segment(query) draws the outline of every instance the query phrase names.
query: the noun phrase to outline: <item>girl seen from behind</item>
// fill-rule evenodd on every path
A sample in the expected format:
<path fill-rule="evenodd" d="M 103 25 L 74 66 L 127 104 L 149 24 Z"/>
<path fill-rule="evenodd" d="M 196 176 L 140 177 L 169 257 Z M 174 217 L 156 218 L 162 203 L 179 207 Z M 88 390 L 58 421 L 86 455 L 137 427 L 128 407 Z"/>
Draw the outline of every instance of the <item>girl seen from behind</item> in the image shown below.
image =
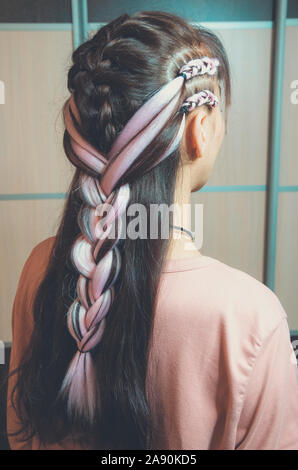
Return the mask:
<path fill-rule="evenodd" d="M 222 42 L 207 28 L 192 26 L 181 18 L 165 12 L 143 11 L 130 16 L 125 14 L 99 29 L 97 33 L 74 51 L 68 75 L 68 88 L 71 94 L 64 107 L 65 130 L 63 143 L 67 158 L 76 167 L 57 234 L 43 241 L 33 249 L 23 268 L 13 308 L 13 335 L 8 396 L 8 431 L 11 449 L 298 449 L 298 411 L 296 369 L 285 310 L 274 293 L 263 284 L 247 274 L 199 252 L 190 235 L 190 220 L 179 223 L 179 208 L 190 202 L 190 193 L 204 187 L 210 175 L 223 140 L 231 98 L 229 63 Z M 136 203 L 145 208 L 148 234 L 150 230 L 150 208 L 161 203 L 168 207 L 175 203 L 175 208 L 169 238 L 121 238 L 119 229 L 133 219 L 130 209 Z M 109 204 L 113 209 L 102 224 L 104 210 Z M 114 237 L 108 237 L 108 230 L 116 226 Z M 158 222 L 159 230 L 165 220 L 160 216 Z M 183 234 L 178 240 L 172 235 L 178 232 Z"/>

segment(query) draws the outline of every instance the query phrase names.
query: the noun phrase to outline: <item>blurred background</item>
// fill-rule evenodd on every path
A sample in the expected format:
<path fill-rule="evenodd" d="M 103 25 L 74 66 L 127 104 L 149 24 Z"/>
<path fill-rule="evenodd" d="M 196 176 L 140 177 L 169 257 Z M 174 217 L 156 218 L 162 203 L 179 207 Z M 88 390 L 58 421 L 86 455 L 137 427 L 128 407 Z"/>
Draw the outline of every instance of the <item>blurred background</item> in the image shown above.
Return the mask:
<path fill-rule="evenodd" d="M 61 109 L 68 96 L 66 77 L 73 49 L 102 25 L 125 12 L 129 14 L 142 10 L 164 10 L 180 15 L 192 23 L 199 23 L 215 31 L 223 42 L 230 60 L 232 79 L 232 105 L 229 113 L 227 132 L 211 178 L 207 186 L 192 195 L 193 202 L 204 204 L 204 238 L 201 253 L 216 258 L 250 274 L 270 287 L 279 297 L 287 314 L 292 336 L 298 334 L 298 250 L 297 245 L 298 223 L 298 109 L 296 87 L 298 91 L 298 1 L 250 0 L 148 0 L 110 1 L 89 0 L 1 0 L 0 17 L 0 120 L 1 191 L 0 198 L 1 238 L 0 252 L 2 268 L 0 274 L 0 340 L 11 342 L 11 311 L 21 269 L 34 246 L 46 238 L 56 234 L 66 193 L 74 171 L 64 154 L 62 144 L 63 130 Z"/>

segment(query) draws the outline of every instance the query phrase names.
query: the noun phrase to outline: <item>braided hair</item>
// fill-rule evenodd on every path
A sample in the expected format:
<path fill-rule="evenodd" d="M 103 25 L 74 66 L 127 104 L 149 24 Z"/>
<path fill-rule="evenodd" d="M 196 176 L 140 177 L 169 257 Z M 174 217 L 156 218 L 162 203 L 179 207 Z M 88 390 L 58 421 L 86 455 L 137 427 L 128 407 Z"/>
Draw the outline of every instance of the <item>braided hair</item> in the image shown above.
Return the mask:
<path fill-rule="evenodd" d="M 150 448 L 155 426 L 150 401 L 155 392 L 150 387 L 147 368 L 153 316 L 161 272 L 168 241 L 163 239 L 121 240 L 122 219 L 128 221 L 127 204 L 141 203 L 148 209 L 151 203 L 172 205 L 180 156 L 179 145 L 189 111 L 204 103 L 211 111 L 218 101 L 214 93 L 216 80 L 220 85 L 228 107 L 230 96 L 229 65 L 222 44 L 213 33 L 202 27 L 192 27 L 186 21 L 170 13 L 143 11 L 130 16 L 125 14 L 101 28 L 95 35 L 76 49 L 72 55 L 73 63 L 68 74 L 68 88 L 71 94 L 64 106 L 65 131 L 63 141 L 66 156 L 76 168 L 46 274 L 38 290 L 34 305 L 35 326 L 30 346 L 30 353 L 19 371 L 17 383 L 19 416 L 22 427 L 29 435 L 37 434 L 43 443 L 60 441 L 70 434 L 81 443 L 90 439 L 108 448 Z M 106 207 L 112 209 L 104 216 Z M 117 228 L 109 238 L 112 227 Z"/>
<path fill-rule="evenodd" d="M 99 178 L 95 178 L 82 173 L 80 184 L 83 204 L 78 215 L 78 221 L 82 234 L 77 237 L 71 252 L 72 261 L 80 274 L 77 284 L 78 297 L 73 302 L 68 312 L 68 327 L 79 348 L 71 363 L 62 385 L 62 392 L 67 391 L 70 413 L 78 412 L 92 421 L 100 398 L 95 395 L 100 391 L 95 385 L 96 380 L 90 351 L 96 347 L 102 338 L 106 321 L 105 317 L 114 298 L 114 284 L 119 274 L 121 262 L 121 254 L 117 245 L 119 237 L 108 238 L 109 233 L 117 218 L 121 221 L 120 217 L 127 207 L 130 196 L 129 182 L 114 189 L 121 178 L 137 159 L 142 152 L 168 121 L 180 100 L 180 93 L 185 81 L 199 75 L 207 74 L 214 75 L 219 62 L 217 58 L 204 57 L 193 59 L 181 68 L 176 78 L 165 85 L 137 110 L 118 136 L 107 156 L 101 154 L 79 135 L 74 125 L 79 126 L 80 118 L 72 95 L 65 109 L 65 122 L 72 150 L 72 163 L 75 157 L 85 165 L 99 174 Z M 181 140 L 185 125 L 185 113 L 202 104 L 208 104 L 212 107 L 218 106 L 218 98 L 210 90 L 203 90 L 184 101 L 182 105 L 182 119 L 175 137 L 166 150 L 153 165 L 154 166 L 172 153 Z M 100 224 L 104 209 L 108 203 L 112 208 L 105 220 L 105 232 Z"/>

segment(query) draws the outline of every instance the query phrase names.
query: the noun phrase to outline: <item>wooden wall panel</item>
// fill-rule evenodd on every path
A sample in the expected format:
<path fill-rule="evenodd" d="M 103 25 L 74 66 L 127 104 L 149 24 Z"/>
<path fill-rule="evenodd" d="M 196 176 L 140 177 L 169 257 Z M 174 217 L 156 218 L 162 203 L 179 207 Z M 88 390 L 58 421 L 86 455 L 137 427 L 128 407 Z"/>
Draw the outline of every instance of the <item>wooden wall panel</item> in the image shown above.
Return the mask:
<path fill-rule="evenodd" d="M 28 193 L 51 192 L 64 192 L 69 184 L 73 168 L 65 156 L 62 145 L 63 131 L 62 127 L 61 110 L 63 103 L 69 95 L 66 88 L 68 67 L 72 50 L 72 40 L 71 31 L 0 31 L 0 53 L 1 79 L 5 84 L 5 104 L 0 106 L 0 142 L 1 172 L 0 177 L 1 193 Z"/>
<path fill-rule="evenodd" d="M 291 87 L 291 83 L 298 80 L 298 64 L 297 55 L 298 33 L 298 26 L 287 26 L 286 31 L 285 56 L 284 75 L 283 103 L 282 124 L 281 144 L 280 165 L 280 185 L 298 185 L 298 104 L 291 103 L 291 94 L 295 91 Z M 298 86 L 296 83 L 296 91 Z"/>
<path fill-rule="evenodd" d="M 55 234 L 59 223 L 64 202 L 64 198 L 54 200 L 0 201 L 0 219 L 1 235 L 0 256 L 2 268 L 0 272 L 0 340 L 11 341 L 11 316 L 13 303 L 20 274 L 26 260 L 30 254 L 32 249 L 41 241 Z"/>
<path fill-rule="evenodd" d="M 203 222 L 204 226 L 203 233 L 203 245 L 200 251 L 202 254 L 216 258 L 223 262 L 248 273 L 259 280 L 263 282 L 264 231 L 265 197 L 265 192 L 212 192 L 208 193 L 200 192 L 192 193 L 192 203 L 203 203 Z"/>
<path fill-rule="evenodd" d="M 280 299 L 287 313 L 289 324 L 291 329 L 298 330 L 298 291 L 297 287 L 298 277 L 298 253 L 297 244 L 298 222 L 298 192 L 284 192 L 279 194 L 279 203 L 278 222 L 277 241 L 276 264 L 276 292 Z"/>

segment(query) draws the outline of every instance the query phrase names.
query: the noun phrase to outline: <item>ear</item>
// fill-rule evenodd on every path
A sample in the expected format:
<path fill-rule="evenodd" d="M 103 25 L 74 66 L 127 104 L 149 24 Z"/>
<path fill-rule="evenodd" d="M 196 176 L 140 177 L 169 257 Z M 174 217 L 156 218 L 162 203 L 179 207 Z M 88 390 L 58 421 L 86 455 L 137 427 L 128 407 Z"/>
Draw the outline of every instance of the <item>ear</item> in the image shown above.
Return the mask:
<path fill-rule="evenodd" d="M 193 159 L 199 158 L 204 154 L 207 136 L 207 127 L 208 123 L 206 110 L 199 108 L 196 113 L 193 113 L 193 117 L 189 125 L 189 140 L 191 148 L 190 149 L 190 153 Z"/>

